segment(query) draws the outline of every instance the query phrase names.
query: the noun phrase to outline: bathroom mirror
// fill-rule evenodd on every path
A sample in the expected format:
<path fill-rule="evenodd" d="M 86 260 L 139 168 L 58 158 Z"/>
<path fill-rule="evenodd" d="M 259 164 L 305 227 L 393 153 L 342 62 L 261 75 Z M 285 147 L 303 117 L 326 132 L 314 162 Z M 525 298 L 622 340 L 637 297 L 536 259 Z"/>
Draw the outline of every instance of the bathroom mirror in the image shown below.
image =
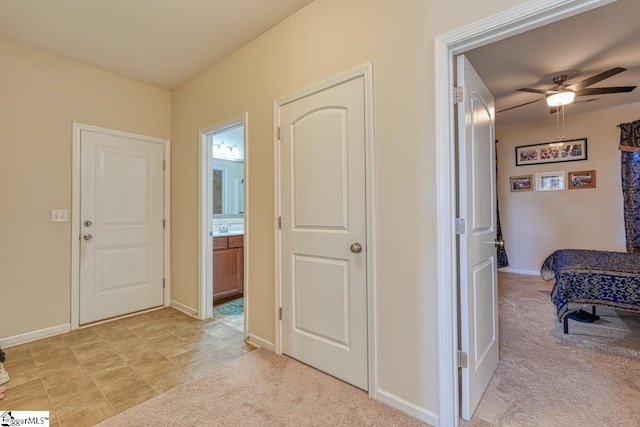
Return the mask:
<path fill-rule="evenodd" d="M 244 214 L 244 162 L 242 161 L 214 158 L 212 162 L 213 172 L 213 216 L 218 218 L 231 217 L 242 217 Z"/>

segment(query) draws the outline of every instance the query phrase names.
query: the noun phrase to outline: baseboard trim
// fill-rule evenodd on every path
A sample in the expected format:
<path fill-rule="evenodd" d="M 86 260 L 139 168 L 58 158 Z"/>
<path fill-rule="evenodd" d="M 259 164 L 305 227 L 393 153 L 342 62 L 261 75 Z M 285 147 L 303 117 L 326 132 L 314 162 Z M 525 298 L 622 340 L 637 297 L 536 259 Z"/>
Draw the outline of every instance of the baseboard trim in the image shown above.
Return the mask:
<path fill-rule="evenodd" d="M 267 349 L 268 350 L 275 353 L 275 343 L 268 341 L 249 333 L 246 338 L 246 342 L 251 345 L 256 346 Z"/>
<path fill-rule="evenodd" d="M 65 333 L 70 332 L 71 328 L 71 323 L 59 325 L 29 332 L 5 338 L 0 339 L 0 348 L 7 348 L 53 336 Z"/>
<path fill-rule="evenodd" d="M 376 391 L 376 399 L 389 405 L 407 414 L 436 427 L 439 427 L 439 416 L 435 413 L 425 408 L 415 404 L 383 389 L 379 388 Z"/>
<path fill-rule="evenodd" d="M 498 269 L 499 272 L 519 274 L 536 276 L 540 275 L 540 271 L 535 271 L 519 269 L 512 268 L 508 267 Z"/>
<path fill-rule="evenodd" d="M 174 300 L 172 300 L 171 303 L 171 307 L 192 317 L 199 318 L 199 311 L 191 307 L 181 303 Z"/>

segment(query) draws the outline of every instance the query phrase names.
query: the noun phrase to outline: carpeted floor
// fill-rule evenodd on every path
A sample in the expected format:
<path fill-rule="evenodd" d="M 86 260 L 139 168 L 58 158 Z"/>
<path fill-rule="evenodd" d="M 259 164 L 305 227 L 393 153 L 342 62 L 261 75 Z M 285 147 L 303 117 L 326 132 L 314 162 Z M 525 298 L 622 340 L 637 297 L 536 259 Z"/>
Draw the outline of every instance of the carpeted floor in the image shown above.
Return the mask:
<path fill-rule="evenodd" d="M 115 416 L 99 424 L 100 427 L 143 426 L 311 426 L 424 426 L 427 425 L 382 403 L 369 398 L 365 392 L 285 356 L 280 356 L 263 349 L 258 349 L 202 378 L 183 385 Z"/>
<path fill-rule="evenodd" d="M 500 363 L 471 421 L 461 423 L 462 426 L 480 427 L 491 426 L 552 426 L 556 427 L 591 426 L 640 426 L 640 315 L 598 308 L 601 320 L 592 324 L 569 321 L 569 335 L 562 334 L 562 325 L 558 322 L 555 307 L 550 300 L 550 292 L 553 282 L 544 282 L 540 277 L 500 273 L 499 281 L 500 327 Z"/>

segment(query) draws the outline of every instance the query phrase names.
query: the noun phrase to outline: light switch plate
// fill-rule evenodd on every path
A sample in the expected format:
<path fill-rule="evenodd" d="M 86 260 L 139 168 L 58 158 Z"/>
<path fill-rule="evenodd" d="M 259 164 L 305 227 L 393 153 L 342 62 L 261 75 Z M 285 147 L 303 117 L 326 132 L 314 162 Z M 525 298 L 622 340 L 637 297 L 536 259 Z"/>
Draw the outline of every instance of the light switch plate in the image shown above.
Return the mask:
<path fill-rule="evenodd" d="M 68 210 L 55 210 L 55 209 L 51 211 L 51 222 L 67 222 L 68 220 Z"/>

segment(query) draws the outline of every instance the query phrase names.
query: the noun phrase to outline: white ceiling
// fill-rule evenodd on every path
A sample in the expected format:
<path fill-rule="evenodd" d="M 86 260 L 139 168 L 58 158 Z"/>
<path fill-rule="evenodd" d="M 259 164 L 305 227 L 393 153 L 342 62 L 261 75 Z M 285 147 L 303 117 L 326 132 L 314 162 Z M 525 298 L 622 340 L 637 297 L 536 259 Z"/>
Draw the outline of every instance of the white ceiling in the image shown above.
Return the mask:
<path fill-rule="evenodd" d="M 211 64 L 237 49 L 305 6 L 313 0 L 1 0 L 0 5 L 0 37 L 168 89 L 176 88 Z"/>
<path fill-rule="evenodd" d="M 552 77 L 559 74 L 568 74 L 567 84 L 574 83 L 618 66 L 629 69 L 589 87 L 633 86 L 640 85 L 640 0 L 620 0 L 611 4 L 465 53 L 496 99 L 496 111 L 539 99 L 537 103 L 496 114 L 497 126 L 556 118 L 543 100 L 544 96 L 531 93 L 517 92 L 518 88 L 530 88 L 547 89 L 553 87 Z M 619 105 L 640 102 L 640 86 L 634 92 L 575 98 L 576 100 L 597 99 L 591 102 L 579 102 L 565 107 L 565 115 L 578 114 Z"/>

